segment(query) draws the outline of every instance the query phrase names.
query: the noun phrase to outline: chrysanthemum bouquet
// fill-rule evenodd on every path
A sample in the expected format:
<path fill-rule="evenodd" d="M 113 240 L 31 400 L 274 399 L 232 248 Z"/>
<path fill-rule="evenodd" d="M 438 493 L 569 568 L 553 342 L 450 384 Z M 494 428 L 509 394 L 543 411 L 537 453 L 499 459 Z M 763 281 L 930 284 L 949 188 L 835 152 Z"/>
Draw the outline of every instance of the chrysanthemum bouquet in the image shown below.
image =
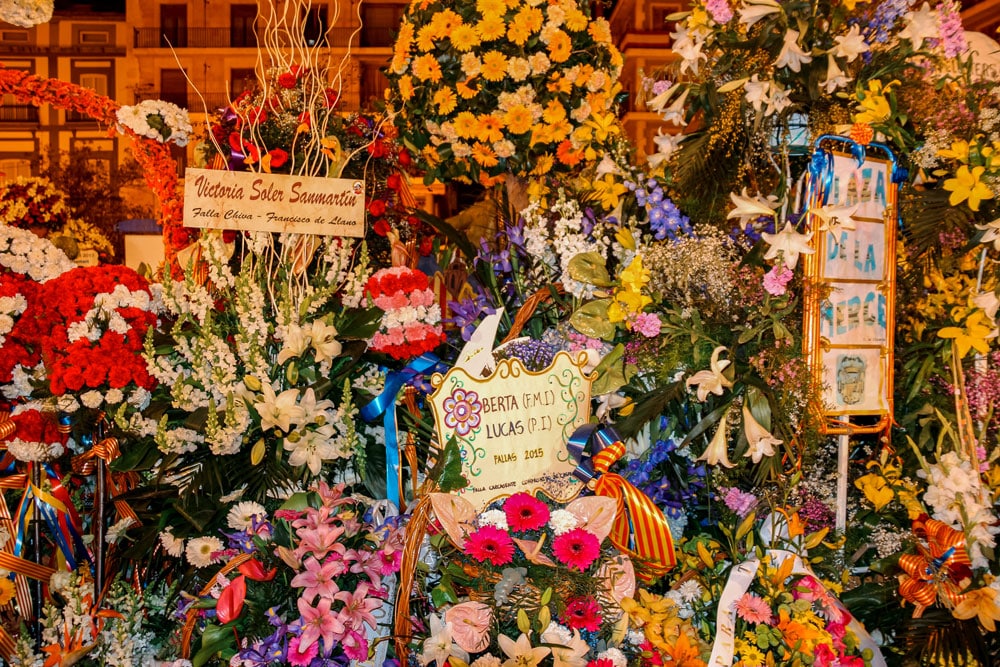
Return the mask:
<path fill-rule="evenodd" d="M 619 601 L 635 593 L 635 577 L 631 562 L 607 542 L 615 507 L 614 500 L 596 497 L 581 498 L 561 507 L 522 491 L 490 505 L 478 514 L 467 500 L 447 494 L 431 494 L 435 517 L 445 531 L 432 537 L 436 566 L 426 580 L 434 608 L 427 610 L 425 637 L 416 645 L 421 664 L 442 666 L 449 658 L 485 666 L 504 662 L 583 667 L 593 660 L 607 659 L 624 666 L 625 656 L 618 647 L 623 639 L 615 630 L 624 617 Z"/>
<path fill-rule="evenodd" d="M 519 175 L 563 172 L 597 156 L 593 149 L 607 141 L 609 127 L 617 122 L 612 110 L 622 58 L 611 42 L 610 26 L 604 18 L 592 19 L 585 4 L 567 0 L 551 3 L 530 1 L 465 0 L 459 3 L 411 3 L 400 28 L 388 73 L 396 122 L 407 142 L 413 146 L 426 171 L 427 180 L 461 178 L 473 180 L 508 173 Z"/>
<path fill-rule="evenodd" d="M 190 596 L 182 604 L 180 615 L 194 631 L 191 647 L 194 663 L 257 666 L 280 665 L 316 666 L 368 660 L 377 637 L 385 637 L 389 615 L 382 610 L 393 592 L 393 576 L 400 568 L 402 533 L 393 517 L 387 518 L 369 501 L 347 495 L 343 485 L 331 487 L 322 482 L 270 512 L 252 501 L 238 504 L 228 514 L 227 544 L 192 540 L 187 546 L 202 567 L 228 560 L 228 565 L 213 578 L 199 596 Z"/>
<path fill-rule="evenodd" d="M 160 100 L 145 100 L 134 106 L 123 106 L 117 110 L 116 117 L 120 125 L 131 130 L 140 136 L 157 140 L 163 143 L 171 141 L 182 147 L 187 145 L 192 133 L 192 128 L 187 111 L 171 103 Z"/>
<path fill-rule="evenodd" d="M 24 229 L 39 228 L 49 231 L 60 230 L 70 218 L 70 210 L 65 193 L 57 189 L 48 179 L 40 177 L 19 177 L 0 184 L 0 223 Z"/>

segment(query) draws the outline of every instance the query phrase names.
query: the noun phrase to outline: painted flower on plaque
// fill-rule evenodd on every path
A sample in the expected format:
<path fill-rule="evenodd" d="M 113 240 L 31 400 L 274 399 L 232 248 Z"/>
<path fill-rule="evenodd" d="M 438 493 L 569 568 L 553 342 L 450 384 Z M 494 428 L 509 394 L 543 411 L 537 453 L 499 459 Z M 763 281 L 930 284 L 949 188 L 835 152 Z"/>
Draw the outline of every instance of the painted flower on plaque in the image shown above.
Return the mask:
<path fill-rule="evenodd" d="M 464 437 L 480 426 L 482 405 L 477 393 L 457 386 L 452 392 L 451 396 L 445 399 L 443 405 L 445 415 L 444 422 L 447 427 L 454 429 L 458 436 Z"/>

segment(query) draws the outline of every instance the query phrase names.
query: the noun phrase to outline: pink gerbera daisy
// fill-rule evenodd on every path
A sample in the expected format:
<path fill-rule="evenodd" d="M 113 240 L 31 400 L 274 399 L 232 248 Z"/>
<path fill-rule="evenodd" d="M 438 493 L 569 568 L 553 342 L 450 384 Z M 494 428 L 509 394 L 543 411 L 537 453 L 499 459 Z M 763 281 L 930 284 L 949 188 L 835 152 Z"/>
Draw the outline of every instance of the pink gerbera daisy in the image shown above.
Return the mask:
<path fill-rule="evenodd" d="M 488 561 L 495 566 L 505 565 L 512 561 L 514 552 L 514 545 L 509 535 L 504 531 L 492 526 L 487 525 L 470 534 L 466 541 L 465 550 L 468 555 L 481 562 Z"/>
<path fill-rule="evenodd" d="M 536 530 L 542 527 L 549 521 L 550 513 L 548 506 L 530 494 L 523 492 L 519 492 L 509 497 L 504 504 L 503 509 L 511 530 L 517 531 Z"/>
<path fill-rule="evenodd" d="M 768 604 L 761 598 L 751 593 L 747 592 L 735 602 L 735 609 L 738 616 L 745 621 L 756 624 L 765 623 L 769 623 L 772 618 L 772 613 Z"/>
<path fill-rule="evenodd" d="M 554 538 L 552 547 L 554 554 L 559 561 L 570 568 L 574 568 L 582 572 L 590 566 L 599 555 L 600 551 L 599 541 L 595 535 L 581 528 L 576 528 Z"/>
<path fill-rule="evenodd" d="M 591 596 L 573 597 L 568 603 L 561 619 L 570 628 L 595 632 L 600 629 L 601 617 L 600 608 L 596 600 Z"/>

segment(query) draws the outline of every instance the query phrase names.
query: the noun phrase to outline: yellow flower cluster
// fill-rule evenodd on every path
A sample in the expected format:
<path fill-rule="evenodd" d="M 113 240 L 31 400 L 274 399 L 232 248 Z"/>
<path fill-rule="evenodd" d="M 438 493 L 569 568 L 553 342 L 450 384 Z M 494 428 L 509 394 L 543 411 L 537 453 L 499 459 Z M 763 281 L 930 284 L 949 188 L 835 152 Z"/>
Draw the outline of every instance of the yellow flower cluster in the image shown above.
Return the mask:
<path fill-rule="evenodd" d="M 388 95 L 404 138 L 416 147 L 432 178 L 477 178 L 505 173 L 542 175 L 556 168 L 573 169 L 582 159 L 594 159 L 601 152 L 593 147 L 619 131 L 611 110 L 620 87 L 617 82 L 623 59 L 612 43 L 609 23 L 603 18 L 591 20 L 584 5 L 574 0 L 464 0 L 457 2 L 418 0 L 410 5 L 399 30 L 389 70 L 390 87 Z"/>
<path fill-rule="evenodd" d="M 692 624 L 679 616 L 679 608 L 673 600 L 664 596 L 655 594 L 640 588 L 638 592 L 638 599 L 624 598 L 621 602 L 622 609 L 626 614 L 631 628 L 641 631 L 652 646 L 669 664 L 680 663 L 692 667 L 699 667 L 706 664 L 700 657 L 705 648 Z"/>
<path fill-rule="evenodd" d="M 977 135 L 971 144 L 964 140 L 953 142 L 950 148 L 939 150 L 938 155 L 952 160 L 958 163 L 958 167 L 954 171 L 952 177 L 946 180 L 943 185 L 944 189 L 950 192 L 949 202 L 952 207 L 965 202 L 972 211 L 978 212 L 982 201 L 995 198 L 996 194 L 987 182 L 983 180 L 983 176 L 992 177 L 994 184 L 1000 175 L 1000 141 L 989 142 L 981 135 Z M 937 175 L 943 175 L 949 172 L 943 171 Z"/>
<path fill-rule="evenodd" d="M 643 267 L 641 255 L 636 255 L 632 262 L 619 275 L 620 286 L 615 290 L 612 301 L 608 308 L 608 320 L 612 323 L 622 322 L 639 313 L 653 301 L 650 297 L 642 293 L 642 289 L 650 282 L 650 273 L 648 269 Z"/>

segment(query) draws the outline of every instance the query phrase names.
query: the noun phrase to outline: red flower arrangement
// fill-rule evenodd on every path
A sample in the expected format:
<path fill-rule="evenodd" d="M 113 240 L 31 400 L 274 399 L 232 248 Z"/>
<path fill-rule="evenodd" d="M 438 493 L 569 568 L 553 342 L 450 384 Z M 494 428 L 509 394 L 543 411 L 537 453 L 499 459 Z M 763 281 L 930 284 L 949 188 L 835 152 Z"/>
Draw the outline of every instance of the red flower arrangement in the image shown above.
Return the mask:
<path fill-rule="evenodd" d="M 15 458 L 21 461 L 44 461 L 56 458 L 63 454 L 68 437 L 61 429 L 53 414 L 40 412 L 34 409 L 25 409 L 13 414 L 11 418 L 16 427 L 10 436 L 5 439 L 8 452 Z"/>
<path fill-rule="evenodd" d="M 378 271 L 370 277 L 365 286 L 365 292 L 384 313 L 380 327 L 369 342 L 369 347 L 377 352 L 385 352 L 395 359 L 413 358 L 434 349 L 444 341 L 440 307 L 426 275 L 420 271 L 403 267 L 394 267 Z"/>

